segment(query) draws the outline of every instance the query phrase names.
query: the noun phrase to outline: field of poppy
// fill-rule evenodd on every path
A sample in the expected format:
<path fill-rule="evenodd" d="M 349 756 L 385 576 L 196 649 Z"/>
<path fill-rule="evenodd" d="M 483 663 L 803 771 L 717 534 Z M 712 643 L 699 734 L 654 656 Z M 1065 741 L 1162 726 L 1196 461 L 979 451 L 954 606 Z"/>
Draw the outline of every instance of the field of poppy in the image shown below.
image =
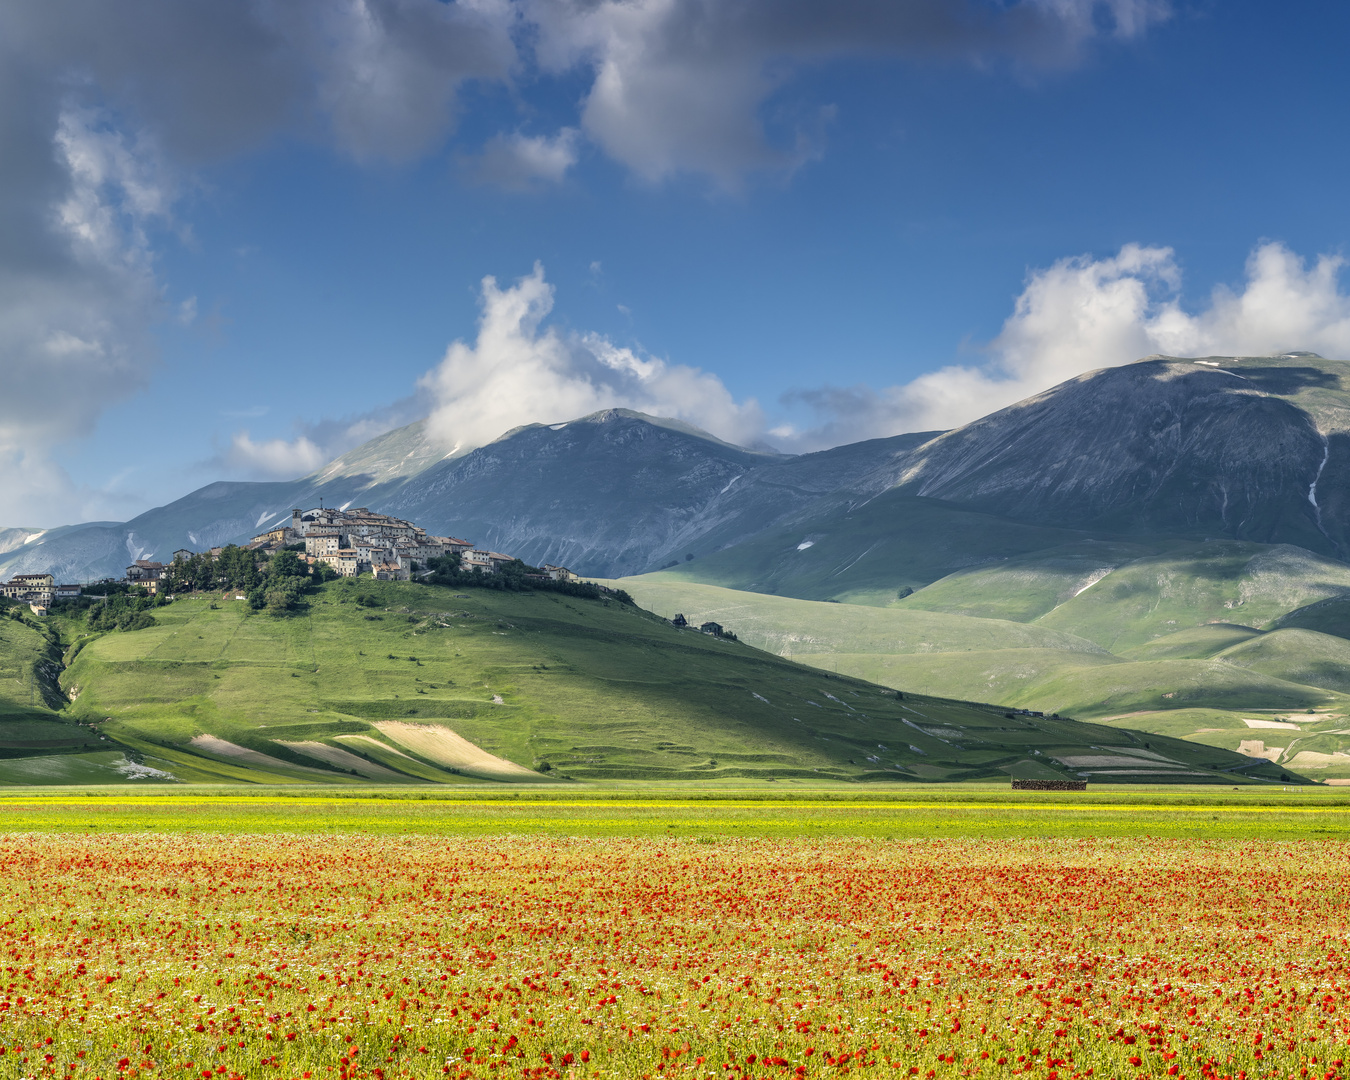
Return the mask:
<path fill-rule="evenodd" d="M 857 1072 L 912 1077 L 1325 1077 L 1343 1076 L 1350 1005 L 1350 868 L 1342 842 L 1145 839 L 937 840 L 374 835 L 32 832 L 1 836 L 0 1077 L 390 1078 L 395 1077 L 832 1077 Z"/>

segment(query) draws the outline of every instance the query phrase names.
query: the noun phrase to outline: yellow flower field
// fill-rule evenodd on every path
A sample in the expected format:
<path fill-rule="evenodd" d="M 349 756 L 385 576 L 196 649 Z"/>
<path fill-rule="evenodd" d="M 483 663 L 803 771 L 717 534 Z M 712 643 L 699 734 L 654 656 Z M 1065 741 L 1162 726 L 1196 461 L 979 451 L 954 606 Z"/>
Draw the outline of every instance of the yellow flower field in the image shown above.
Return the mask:
<path fill-rule="evenodd" d="M 852 1073 L 926 1077 L 1329 1077 L 1343 1075 L 1350 991 L 1346 849 L 1342 843 L 1145 840 L 858 841 L 242 836 L 10 834 L 1 841 L 0 1077 L 472 1077 L 832 1077 Z"/>

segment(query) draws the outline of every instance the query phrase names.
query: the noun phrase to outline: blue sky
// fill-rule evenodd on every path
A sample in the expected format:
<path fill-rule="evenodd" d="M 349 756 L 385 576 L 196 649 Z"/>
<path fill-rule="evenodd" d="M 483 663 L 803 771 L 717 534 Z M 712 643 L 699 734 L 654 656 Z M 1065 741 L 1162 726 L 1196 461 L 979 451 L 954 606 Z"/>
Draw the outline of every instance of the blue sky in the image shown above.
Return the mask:
<path fill-rule="evenodd" d="M 0 527 L 127 517 L 209 481 L 296 476 L 386 427 L 428 415 L 449 449 L 480 444 L 514 425 L 617 403 L 680 416 L 725 437 L 795 450 L 966 421 L 1080 372 L 1147 354 L 1316 350 L 1350 359 L 1350 311 L 1336 262 L 1346 247 L 1345 67 L 1338 53 L 1350 21 L 1343 5 L 1170 0 L 913 0 L 909 3 L 662 0 L 364 0 L 226 5 L 129 3 L 109 26 L 99 4 L 21 0 L 0 24 L 0 442 Z"/>

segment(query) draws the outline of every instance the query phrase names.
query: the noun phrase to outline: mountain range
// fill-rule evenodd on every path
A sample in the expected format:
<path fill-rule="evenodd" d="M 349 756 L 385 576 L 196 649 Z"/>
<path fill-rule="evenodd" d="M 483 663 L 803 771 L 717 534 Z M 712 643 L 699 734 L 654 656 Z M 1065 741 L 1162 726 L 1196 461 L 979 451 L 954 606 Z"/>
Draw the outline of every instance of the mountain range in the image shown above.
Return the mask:
<path fill-rule="evenodd" d="M 1161 356 L 1089 373 L 952 431 L 905 434 L 793 457 L 734 446 L 684 423 L 617 409 L 554 425 L 526 425 L 466 454 L 447 456 L 418 423 L 382 435 L 303 479 L 268 483 L 217 482 L 123 523 L 98 522 L 52 530 L 0 530 L 0 572 L 48 571 L 78 580 L 119 574 L 128 561 L 246 540 L 302 504 L 365 505 L 536 563 L 559 562 L 587 575 L 624 576 L 713 556 L 712 580 L 814 598 L 858 599 L 874 585 L 917 588 L 964 567 L 1088 538 L 1218 537 L 1294 545 L 1339 561 L 1350 551 L 1350 397 L 1343 363 L 1301 353 L 1270 357 L 1178 359 Z"/>

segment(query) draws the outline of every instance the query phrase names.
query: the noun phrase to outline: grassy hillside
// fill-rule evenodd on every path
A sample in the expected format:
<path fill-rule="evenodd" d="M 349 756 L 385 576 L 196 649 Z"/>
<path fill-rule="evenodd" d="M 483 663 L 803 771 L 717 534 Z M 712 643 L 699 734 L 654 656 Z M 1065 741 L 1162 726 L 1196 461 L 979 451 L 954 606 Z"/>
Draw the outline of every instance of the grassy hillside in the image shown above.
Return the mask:
<path fill-rule="evenodd" d="M 72 722 L 58 711 L 64 703 L 57 681 L 60 670 L 61 651 L 48 628 L 39 619 L 29 616 L 25 605 L 0 614 L 0 759 L 46 752 L 62 753 L 93 750 L 104 742 L 89 729 Z"/>
<path fill-rule="evenodd" d="M 969 618 L 953 614 L 910 609 L 902 606 L 880 607 L 807 600 L 742 591 L 677 580 L 662 572 L 611 582 L 630 591 L 642 605 L 669 618 L 679 611 L 699 621 L 715 621 L 733 628 L 741 639 L 775 654 L 805 659 L 818 654 L 862 653 L 897 654 L 1035 648 L 1107 656 L 1106 650 L 1090 641 L 1061 631 L 1000 619 Z"/>
<path fill-rule="evenodd" d="M 1266 757 L 1291 766 L 1296 757 L 1313 778 L 1350 780 L 1350 641 L 1302 629 L 1267 631 L 1231 620 L 1245 616 L 1265 623 L 1278 608 L 1335 587 L 1347 568 L 1289 549 L 1227 544 L 1182 546 L 1170 560 L 1152 556 L 1129 563 L 1078 592 L 1048 609 L 1066 625 L 1106 640 L 1130 643 L 1114 652 L 1080 634 L 1050 629 L 1048 617 L 1025 623 L 910 607 L 910 599 L 881 608 L 745 593 L 648 574 L 620 582 L 643 604 L 669 617 L 679 610 L 692 620 L 719 620 L 752 643 L 823 668 L 903 690 L 1094 719 Z M 967 572 L 943 595 L 964 610 L 1007 611 L 1016 604 L 1000 606 L 1000 593 L 1020 604 L 1038 591 L 1053 596 L 1092 560 L 1075 565 L 1062 551 L 1039 578 L 1033 566 Z M 1190 570 L 1208 552 L 1215 561 L 1208 581 L 1197 583 Z M 1336 600 L 1303 609 L 1325 623 L 1336 615 Z M 1121 576 L 1092 603 L 1065 611 L 1116 576 Z M 1158 635 L 1144 640 L 1127 623 L 1140 619 Z M 976 607 L 979 580 L 989 589 L 985 607 Z M 1294 734 L 1267 741 L 1262 733 L 1274 730 Z"/>
<path fill-rule="evenodd" d="M 1350 591 L 1350 566 L 1288 545 L 1269 546 L 1235 541 L 1181 542 L 1168 542 L 1163 551 L 1149 551 L 1138 545 L 1084 543 L 953 574 L 897 602 L 902 607 L 975 616 L 1014 619 L 1078 635 L 1117 653 L 1182 630 L 1222 621 L 1259 629 L 1290 611 Z"/>
<path fill-rule="evenodd" d="M 833 511 L 785 529 L 766 531 L 745 542 L 652 576 L 660 580 L 708 583 L 735 589 L 819 600 L 832 599 L 861 604 L 884 605 L 895 600 L 900 589 L 919 589 L 961 569 L 1079 542 L 1088 534 L 1044 525 L 1028 525 L 929 499 L 886 492 L 844 513 Z"/>
<path fill-rule="evenodd" d="M 470 783 L 554 783 L 590 779 L 757 779 L 930 780 L 1079 775 L 1118 781 L 1281 781 L 1290 774 L 1270 763 L 1178 740 L 1144 738 L 1122 729 L 1012 714 L 1009 710 L 890 691 L 869 683 L 796 664 L 740 643 L 676 628 L 653 614 L 615 601 L 363 581 L 332 582 L 311 594 L 305 613 L 280 619 L 216 597 L 186 597 L 156 611 L 156 627 L 85 638 L 60 680 L 74 700 L 64 712 L 125 749 L 146 780 L 320 784 L 463 782 Z M 86 781 L 90 767 L 107 768 L 88 755 L 67 755 L 68 779 Z M 30 758 L 0 779 L 28 783 L 43 764 Z"/>

